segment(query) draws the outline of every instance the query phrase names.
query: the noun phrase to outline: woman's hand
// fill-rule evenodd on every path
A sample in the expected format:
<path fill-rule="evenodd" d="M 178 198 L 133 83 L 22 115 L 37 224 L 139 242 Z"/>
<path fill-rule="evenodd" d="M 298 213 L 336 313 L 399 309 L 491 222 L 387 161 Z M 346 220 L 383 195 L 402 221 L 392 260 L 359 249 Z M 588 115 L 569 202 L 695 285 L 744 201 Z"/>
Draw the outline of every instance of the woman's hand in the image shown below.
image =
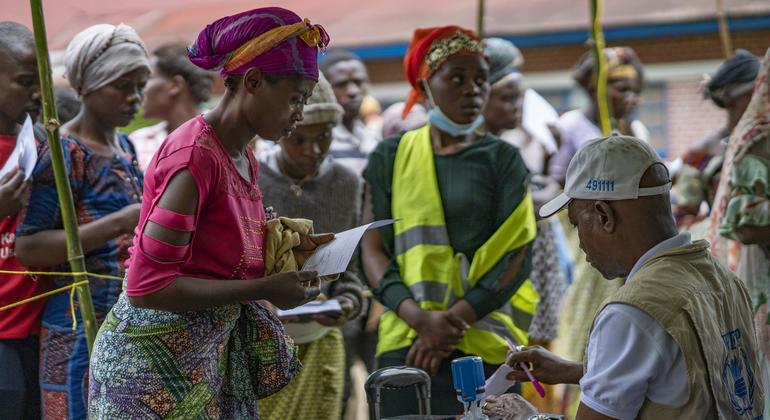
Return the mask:
<path fill-rule="evenodd" d="M 742 244 L 752 244 L 764 247 L 770 247 L 770 226 L 760 226 L 744 225 L 734 229 L 735 236 Z"/>
<path fill-rule="evenodd" d="M 293 249 L 294 256 L 299 268 L 302 267 L 308 258 L 313 254 L 317 247 L 334 239 L 334 233 L 324 233 L 322 234 L 312 234 L 304 235 L 300 234 L 300 244 Z"/>
<path fill-rule="evenodd" d="M 416 367 L 425 371 L 431 376 L 437 375 L 441 364 L 445 360 L 451 355 L 452 350 L 446 349 L 437 349 L 429 347 L 421 337 L 418 337 L 411 346 L 406 358 L 405 363 L 409 366 Z"/>
<path fill-rule="evenodd" d="M 403 301 L 396 310 L 398 316 L 406 322 L 410 327 L 416 331 L 418 335 L 427 346 L 434 349 L 448 350 L 452 351 L 458 342 L 463 338 L 465 331 L 470 328 L 470 325 L 458 315 L 450 311 L 428 311 L 421 309 L 417 302 L 410 298 Z"/>
<path fill-rule="evenodd" d="M 313 316 L 313 319 L 320 324 L 329 327 L 336 327 L 341 326 L 348 322 L 349 319 L 355 308 L 354 304 L 350 298 L 343 296 L 337 296 L 333 298 L 338 301 L 342 309 L 342 313 L 338 318 L 323 314 L 317 314 Z"/>
<path fill-rule="evenodd" d="M 406 358 L 406 365 L 414 366 L 426 371 L 432 376 L 436 375 L 442 362 L 452 353 L 470 326 L 460 317 L 448 311 L 421 311 L 414 326 L 418 336 L 410 348 Z"/>
<path fill-rule="evenodd" d="M 24 181 L 24 171 L 17 166 L 3 177 L 0 181 L 0 219 L 17 214 L 26 204 L 25 199 L 27 196 L 25 192 L 32 182 Z"/>
<path fill-rule="evenodd" d="M 121 234 L 132 234 L 137 226 L 139 221 L 141 207 L 141 203 L 135 203 L 124 207 L 113 214 L 115 218 Z"/>
<path fill-rule="evenodd" d="M 423 311 L 416 324 L 415 329 L 426 346 L 435 350 L 441 349 L 444 350 L 453 349 L 463 338 L 466 330 L 471 328 L 465 321 L 458 316 L 448 311 Z"/>
<path fill-rule="evenodd" d="M 284 310 L 295 308 L 315 299 L 320 293 L 320 280 L 317 276 L 317 272 L 313 271 L 300 271 L 298 272 L 289 272 L 276 274 L 255 280 L 259 285 L 258 293 L 261 299 L 265 299 L 277 307 Z"/>

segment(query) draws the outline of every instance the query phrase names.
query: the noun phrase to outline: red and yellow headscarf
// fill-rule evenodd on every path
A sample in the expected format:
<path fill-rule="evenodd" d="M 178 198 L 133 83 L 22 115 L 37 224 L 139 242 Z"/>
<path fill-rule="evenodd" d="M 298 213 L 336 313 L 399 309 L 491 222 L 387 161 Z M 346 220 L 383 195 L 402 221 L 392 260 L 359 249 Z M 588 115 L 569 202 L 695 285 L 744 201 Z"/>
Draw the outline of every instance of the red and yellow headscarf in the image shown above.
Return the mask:
<path fill-rule="evenodd" d="M 473 31 L 457 26 L 443 26 L 445 27 L 419 28 L 415 30 L 404 59 L 405 77 L 412 87 L 403 110 L 402 116 L 406 117 L 412 107 L 418 100 L 423 99 L 418 86 L 420 80 L 427 79 L 434 74 L 444 62 L 451 58 L 462 55 L 483 56 L 484 50 L 480 39 Z"/>

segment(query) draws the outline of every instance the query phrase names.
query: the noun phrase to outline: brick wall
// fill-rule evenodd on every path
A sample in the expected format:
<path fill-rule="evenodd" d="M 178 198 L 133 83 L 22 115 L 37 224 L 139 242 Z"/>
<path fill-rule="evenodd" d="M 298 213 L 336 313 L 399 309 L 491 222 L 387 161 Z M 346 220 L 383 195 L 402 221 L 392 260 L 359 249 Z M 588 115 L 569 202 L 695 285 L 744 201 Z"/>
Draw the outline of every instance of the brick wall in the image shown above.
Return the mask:
<path fill-rule="evenodd" d="M 726 125 L 727 117 L 725 111 L 717 107 L 709 100 L 704 100 L 699 91 L 700 81 L 696 80 L 688 81 L 670 81 L 666 83 L 666 105 L 668 144 L 669 158 L 680 157 L 688 148 L 692 144 L 705 136 L 718 130 Z"/>
<path fill-rule="evenodd" d="M 697 35 L 647 39 L 610 43 L 609 47 L 623 45 L 632 47 L 643 62 L 648 64 L 717 59 L 723 58 L 721 42 L 717 34 Z M 524 71 L 542 71 L 566 69 L 570 68 L 588 48 L 579 44 L 560 47 L 526 48 L 522 50 L 526 61 Z M 759 56 L 763 56 L 770 44 L 770 30 L 758 30 L 754 31 L 734 32 L 731 36 L 733 47 L 746 49 Z"/>

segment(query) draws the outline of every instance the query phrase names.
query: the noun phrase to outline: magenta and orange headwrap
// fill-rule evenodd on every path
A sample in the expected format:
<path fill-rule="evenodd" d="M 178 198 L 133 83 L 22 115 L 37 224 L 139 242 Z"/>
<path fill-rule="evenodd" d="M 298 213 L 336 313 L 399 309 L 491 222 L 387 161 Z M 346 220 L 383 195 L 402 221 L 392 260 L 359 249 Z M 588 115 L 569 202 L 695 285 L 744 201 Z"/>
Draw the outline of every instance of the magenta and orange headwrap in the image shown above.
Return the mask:
<path fill-rule="evenodd" d="M 405 117 L 416 102 L 423 98 L 418 86 L 419 80 L 429 78 L 444 62 L 453 57 L 461 55 L 472 55 L 483 56 L 484 52 L 480 39 L 473 31 L 457 26 L 443 26 L 445 27 L 419 28 L 415 30 L 404 59 L 405 77 L 412 87 L 405 104 L 402 114 Z"/>
<path fill-rule="evenodd" d="M 200 33 L 195 42 L 188 49 L 188 55 L 192 63 L 204 69 L 217 70 L 224 76 L 245 74 L 250 68 L 257 68 L 266 73 L 293 73 L 318 81 L 318 50 L 324 50 L 329 42 L 329 36 L 322 26 L 311 24 L 309 20 L 304 20 L 289 10 L 277 7 L 268 7 L 255 9 L 235 15 L 222 18 L 210 24 Z"/>

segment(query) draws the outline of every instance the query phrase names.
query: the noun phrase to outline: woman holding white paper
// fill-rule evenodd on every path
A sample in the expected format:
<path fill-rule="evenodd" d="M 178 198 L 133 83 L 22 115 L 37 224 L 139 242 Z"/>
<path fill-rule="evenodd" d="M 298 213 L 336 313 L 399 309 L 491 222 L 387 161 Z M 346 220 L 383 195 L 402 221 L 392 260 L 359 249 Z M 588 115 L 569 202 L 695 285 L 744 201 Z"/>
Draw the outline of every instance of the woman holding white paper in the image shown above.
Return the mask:
<path fill-rule="evenodd" d="M 274 140 L 289 133 L 302 118 L 303 107 L 318 78 L 317 56 L 330 40 L 325 30 L 288 10 L 276 7 L 254 9 L 217 20 L 204 28 L 189 49 L 189 60 L 199 68 L 220 70 L 227 90 L 216 108 L 181 125 L 167 137 L 151 161 L 145 176 L 144 193 L 124 290 L 102 326 L 94 344 L 90 370 L 88 418 L 98 419 L 161 418 L 175 417 L 259 418 L 257 401 L 288 385 L 300 368 L 292 341 L 286 339 L 280 320 L 257 300 L 265 300 L 283 309 L 293 308 L 315 298 L 318 292 L 316 272 L 271 272 L 267 250 L 267 218 L 258 184 L 259 166 L 248 145 L 255 136 Z M 330 235 L 301 235 L 287 252 L 299 267 L 318 244 L 332 240 Z"/>

